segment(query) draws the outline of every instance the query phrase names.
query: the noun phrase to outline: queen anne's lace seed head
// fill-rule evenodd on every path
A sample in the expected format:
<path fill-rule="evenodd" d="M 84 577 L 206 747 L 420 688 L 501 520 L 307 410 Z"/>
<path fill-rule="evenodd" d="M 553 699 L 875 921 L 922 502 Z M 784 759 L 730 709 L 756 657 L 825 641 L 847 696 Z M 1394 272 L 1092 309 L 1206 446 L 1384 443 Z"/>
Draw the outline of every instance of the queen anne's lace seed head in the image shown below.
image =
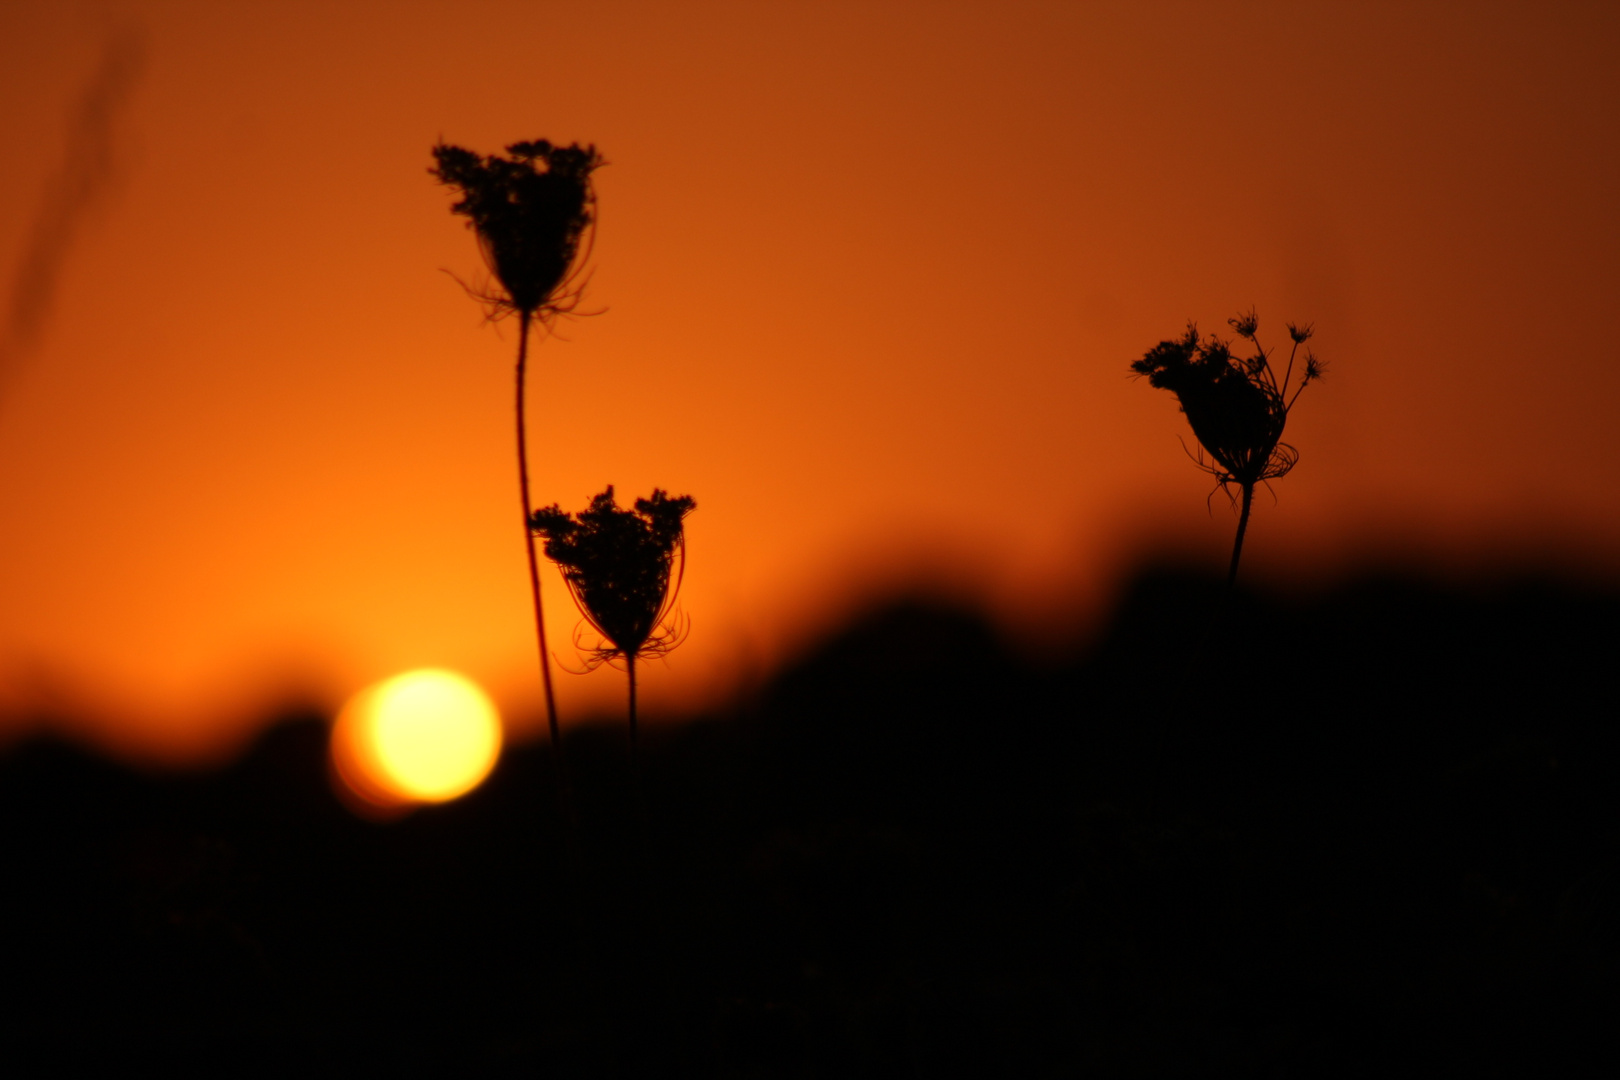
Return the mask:
<path fill-rule="evenodd" d="M 1271 366 L 1269 354 L 1258 344 L 1258 316 L 1253 309 L 1228 321 L 1238 336 L 1254 344 L 1256 354 L 1243 359 L 1232 355 L 1230 344 L 1212 336 L 1202 340 L 1192 322 L 1181 337 L 1162 342 L 1132 364 L 1133 373 L 1147 376 L 1154 387 L 1173 391 L 1199 443 L 1214 463 L 1201 463 L 1223 485 L 1233 482 L 1246 487 L 1285 475 L 1299 459 L 1296 448 L 1280 441 L 1290 409 L 1302 387 L 1321 378 L 1325 366 L 1307 348 L 1302 378 L 1289 396 L 1289 384 L 1294 356 L 1280 381 Z M 1310 325 L 1301 328 L 1291 323 L 1287 326 L 1296 351 L 1312 334 Z"/>
<path fill-rule="evenodd" d="M 633 510 L 620 509 L 616 504 L 611 484 L 577 515 L 562 512 L 557 505 L 532 512 L 531 529 L 545 540 L 545 554 L 557 563 L 584 617 L 606 643 L 588 650 L 592 665 L 620 657 L 629 658 L 666 653 L 680 642 L 683 630 L 672 617 L 684 563 L 684 517 L 697 506 L 690 496 L 671 497 L 656 488 L 649 499 L 637 499 Z"/>
<path fill-rule="evenodd" d="M 545 140 L 513 143 L 505 154 L 484 157 L 463 148 L 441 143 L 433 149 L 435 164 L 429 171 L 442 183 L 458 190 L 461 196 L 452 211 L 466 216 L 477 234 L 486 260 L 506 295 L 479 295 L 496 310 L 542 316 L 571 310 L 579 295 L 572 286 L 582 262 L 579 245 L 594 221 L 595 203 L 591 174 L 605 163 L 593 145 L 558 147 Z"/>

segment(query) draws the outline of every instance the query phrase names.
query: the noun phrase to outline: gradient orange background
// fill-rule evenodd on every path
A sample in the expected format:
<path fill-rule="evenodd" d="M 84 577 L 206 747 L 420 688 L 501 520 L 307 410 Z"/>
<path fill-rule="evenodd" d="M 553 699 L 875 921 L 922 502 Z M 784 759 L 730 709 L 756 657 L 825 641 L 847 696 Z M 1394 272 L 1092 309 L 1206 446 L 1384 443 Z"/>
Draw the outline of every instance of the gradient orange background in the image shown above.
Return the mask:
<path fill-rule="evenodd" d="M 1611 4 L 951 4 L 929 3 L 11 4 L 0 10 L 0 97 L 8 123 L 0 181 L 0 714 L 9 733 L 54 723 L 128 758 L 185 763 L 229 754 L 266 710 L 295 699 L 332 707 L 364 684 L 416 665 L 452 666 L 484 682 L 527 737 L 541 730 L 517 511 L 510 394 L 514 325 L 490 326 L 444 270 L 481 277 L 477 246 L 426 171 L 438 138 L 490 153 L 519 138 L 594 142 L 607 156 L 589 310 L 535 353 L 531 435 L 537 501 L 578 508 L 608 481 L 630 497 L 656 486 L 696 496 L 685 594 L 692 638 L 642 683 L 650 713 L 702 707 L 749 683 L 864 596 L 910 580 L 984 601 L 1035 646 L 1102 606 L 1144 552 L 1181 545 L 1224 563 L 1235 519 L 1183 455 L 1174 399 L 1126 377 L 1129 362 L 1194 318 L 1206 332 L 1253 304 L 1266 342 L 1283 343 L 1282 320 L 1314 321 L 1330 377 L 1304 395 L 1288 429 L 1301 466 L 1257 505 L 1243 570 L 1249 581 L 1330 574 L 1380 551 L 1442 568 L 1548 551 L 1606 575 L 1620 566 L 1620 463 L 1609 433 L 1619 387 L 1620 10 Z M 619 702 L 623 678 L 605 672 L 560 680 L 564 721 Z M 548 624 L 564 660 L 577 617 L 548 566 Z M 84 197 L 63 209 L 63 177 L 78 169 Z"/>

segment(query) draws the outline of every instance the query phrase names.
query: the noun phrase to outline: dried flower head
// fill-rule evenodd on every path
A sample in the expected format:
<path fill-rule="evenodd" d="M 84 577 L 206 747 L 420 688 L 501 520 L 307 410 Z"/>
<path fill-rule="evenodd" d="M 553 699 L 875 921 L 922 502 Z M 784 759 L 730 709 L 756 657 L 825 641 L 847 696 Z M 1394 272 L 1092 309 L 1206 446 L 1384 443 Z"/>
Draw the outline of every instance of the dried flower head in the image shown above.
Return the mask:
<path fill-rule="evenodd" d="M 1280 442 L 1288 409 L 1272 379 L 1264 354 L 1242 360 L 1232 356 L 1228 344 L 1213 337 L 1201 341 L 1195 325 L 1190 324 L 1181 338 L 1164 341 L 1131 366 L 1134 373 L 1148 376 L 1151 385 L 1175 393 L 1198 441 L 1214 460 L 1215 466 L 1204 466 L 1223 483 L 1235 482 L 1251 484 L 1285 475 L 1298 457 L 1293 448 Z"/>
<path fill-rule="evenodd" d="M 1252 308 L 1248 313 L 1243 313 L 1238 316 L 1228 320 L 1228 323 L 1239 336 L 1248 339 L 1253 339 L 1257 333 L 1258 323 L 1256 310 Z"/>
<path fill-rule="evenodd" d="M 505 290 L 506 296 L 478 295 L 498 312 L 513 311 L 532 316 L 571 310 L 579 291 L 570 288 L 584 260 L 579 258 L 581 239 L 594 221 L 595 203 L 591 174 L 605 163 L 593 145 L 555 146 L 546 139 L 512 144 L 503 155 L 482 156 L 463 148 L 440 143 L 432 150 L 436 164 L 428 171 L 443 184 L 459 189 L 462 197 L 451 209 L 468 217 L 477 234 L 487 263 Z"/>
<path fill-rule="evenodd" d="M 620 509 L 616 504 L 611 484 L 578 516 L 562 512 L 557 505 L 532 512 L 532 531 L 545 538 L 544 553 L 558 565 L 584 617 L 607 643 L 589 650 L 591 666 L 619 657 L 662 655 L 679 644 L 683 632 L 670 620 L 684 568 L 684 517 L 697 506 L 691 496 L 670 497 L 656 488 L 649 499 L 637 499 L 633 510 Z"/>
<path fill-rule="evenodd" d="M 1280 441 L 1290 411 L 1303 387 L 1322 378 L 1325 366 L 1307 347 L 1302 378 L 1290 393 L 1291 372 L 1302 344 L 1312 335 L 1312 327 L 1287 324 L 1293 347 L 1283 377 L 1277 378 L 1268 353 L 1258 341 L 1258 316 L 1253 309 L 1228 321 L 1235 332 L 1255 346 L 1255 355 L 1243 359 L 1232 355 L 1230 344 L 1212 336 L 1202 340 L 1192 322 L 1180 338 L 1163 341 L 1130 366 L 1135 374 L 1148 376 L 1151 386 L 1174 392 L 1201 446 L 1213 460 L 1213 465 L 1200 456 L 1197 461 L 1222 487 L 1235 482 L 1242 490 L 1242 512 L 1230 573 L 1234 579 L 1254 485 L 1286 475 L 1298 461 L 1297 449 Z"/>

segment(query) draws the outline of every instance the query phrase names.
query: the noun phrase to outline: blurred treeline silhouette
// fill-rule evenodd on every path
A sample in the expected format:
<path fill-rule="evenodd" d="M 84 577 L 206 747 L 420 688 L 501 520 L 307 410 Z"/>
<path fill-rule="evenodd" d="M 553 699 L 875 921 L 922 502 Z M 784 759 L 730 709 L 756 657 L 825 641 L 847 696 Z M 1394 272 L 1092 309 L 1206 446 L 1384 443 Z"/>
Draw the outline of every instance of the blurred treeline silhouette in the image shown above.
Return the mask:
<path fill-rule="evenodd" d="M 581 910 L 569 913 L 544 747 L 517 748 L 469 798 L 381 827 L 348 817 L 327 789 L 322 718 L 289 719 L 226 773 L 173 779 L 142 778 L 45 741 L 0 758 L 8 1021 L 63 1063 L 167 1059 L 217 1072 L 312 1070 L 474 1075 L 779 1077 L 1010 1076 L 1362 1076 L 1398 1072 L 1566 1074 L 1611 1046 L 1604 1029 L 1616 966 L 1616 651 L 1620 593 L 1529 574 L 1468 590 L 1388 572 L 1302 596 L 1226 590 L 1224 578 L 1161 567 L 1139 573 L 1103 634 L 1069 664 L 1032 668 L 976 613 L 917 598 L 876 609 L 810 653 L 733 714 L 643 733 L 643 779 L 651 806 L 648 896 L 630 894 L 642 872 L 620 727 L 571 732 L 585 861 Z M 566 954 L 545 926 L 573 925 Z"/>

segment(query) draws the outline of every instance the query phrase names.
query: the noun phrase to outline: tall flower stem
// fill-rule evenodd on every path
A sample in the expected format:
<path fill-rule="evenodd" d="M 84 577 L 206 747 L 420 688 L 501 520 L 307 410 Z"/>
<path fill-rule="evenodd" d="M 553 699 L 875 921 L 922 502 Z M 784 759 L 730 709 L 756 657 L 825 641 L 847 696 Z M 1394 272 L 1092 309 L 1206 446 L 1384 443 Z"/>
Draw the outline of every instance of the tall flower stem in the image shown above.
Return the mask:
<path fill-rule="evenodd" d="M 636 657 L 633 653 L 626 656 L 628 683 L 628 714 L 629 756 L 633 795 L 645 862 L 647 818 L 641 774 L 637 717 L 637 686 Z"/>
<path fill-rule="evenodd" d="M 1241 511 L 1229 570 L 1228 585 L 1229 590 L 1234 586 L 1244 538 L 1252 504 L 1253 484 L 1243 484 Z"/>
<path fill-rule="evenodd" d="M 628 696 L 628 719 L 631 750 L 634 755 L 637 742 L 637 699 L 636 658 L 634 654 L 626 656 L 629 689 Z"/>
<path fill-rule="evenodd" d="M 520 337 L 516 367 L 516 428 L 522 519 L 528 563 L 530 586 L 539 653 L 539 661 L 547 713 L 549 737 L 562 799 L 567 807 L 567 788 L 559 723 L 557 715 L 542 606 L 538 557 L 534 535 L 530 527 L 531 500 L 528 472 L 528 459 L 526 443 L 526 374 L 529 333 L 533 312 L 524 310 L 519 312 Z"/>

